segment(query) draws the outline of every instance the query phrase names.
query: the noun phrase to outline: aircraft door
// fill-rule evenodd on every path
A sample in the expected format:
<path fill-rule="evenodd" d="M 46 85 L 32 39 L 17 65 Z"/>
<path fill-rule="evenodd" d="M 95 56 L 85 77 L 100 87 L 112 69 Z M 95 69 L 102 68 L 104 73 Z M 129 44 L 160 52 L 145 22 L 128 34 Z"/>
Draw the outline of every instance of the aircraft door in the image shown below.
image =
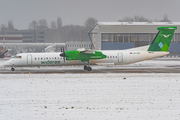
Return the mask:
<path fill-rule="evenodd" d="M 33 55 L 29 54 L 27 56 L 27 65 L 32 65 L 32 56 Z"/>
<path fill-rule="evenodd" d="M 118 63 L 122 63 L 123 61 L 123 54 L 122 53 L 118 53 Z"/>

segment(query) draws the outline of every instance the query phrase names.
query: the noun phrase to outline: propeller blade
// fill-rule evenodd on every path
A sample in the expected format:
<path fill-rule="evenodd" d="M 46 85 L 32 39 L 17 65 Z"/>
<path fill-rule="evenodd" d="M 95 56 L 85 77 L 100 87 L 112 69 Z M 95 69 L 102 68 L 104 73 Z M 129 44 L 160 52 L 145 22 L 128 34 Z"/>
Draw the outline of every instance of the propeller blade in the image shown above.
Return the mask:
<path fill-rule="evenodd" d="M 65 52 L 63 52 L 59 55 L 62 57 L 66 57 L 66 56 Z"/>
<path fill-rule="evenodd" d="M 65 63 L 65 59 L 66 55 L 65 52 L 63 52 L 59 55 L 62 57 L 63 57 Z"/>

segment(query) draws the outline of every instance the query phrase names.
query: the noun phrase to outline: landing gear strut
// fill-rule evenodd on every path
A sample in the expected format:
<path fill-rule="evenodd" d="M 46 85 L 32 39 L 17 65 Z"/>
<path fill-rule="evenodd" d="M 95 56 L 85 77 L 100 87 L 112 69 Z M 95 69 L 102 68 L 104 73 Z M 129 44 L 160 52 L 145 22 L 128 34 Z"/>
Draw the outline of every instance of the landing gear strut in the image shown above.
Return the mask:
<path fill-rule="evenodd" d="M 87 70 L 87 66 L 85 64 L 84 69 L 85 70 Z"/>
<path fill-rule="evenodd" d="M 14 69 L 12 66 L 11 71 L 15 71 L 15 67 Z"/>
<path fill-rule="evenodd" d="M 91 71 L 92 71 L 92 69 L 89 64 L 89 63 L 88 61 L 88 66 L 86 65 L 84 65 L 84 70 Z"/>

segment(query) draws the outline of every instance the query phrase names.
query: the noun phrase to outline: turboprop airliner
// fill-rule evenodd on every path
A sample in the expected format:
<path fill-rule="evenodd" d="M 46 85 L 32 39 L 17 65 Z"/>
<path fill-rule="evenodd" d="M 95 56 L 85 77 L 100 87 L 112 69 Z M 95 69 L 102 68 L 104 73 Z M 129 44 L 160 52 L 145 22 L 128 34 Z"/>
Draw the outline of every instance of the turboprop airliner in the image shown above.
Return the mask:
<path fill-rule="evenodd" d="M 24 53 L 18 54 L 13 58 L 5 62 L 4 66 L 11 67 L 11 70 L 14 71 L 16 66 L 17 67 L 21 67 L 46 66 L 53 66 L 74 65 L 84 65 L 84 70 L 91 71 L 93 69 L 89 66 L 92 65 L 120 65 L 129 64 L 142 61 L 151 59 L 164 56 L 169 54 L 168 49 L 172 39 L 174 32 L 177 28 L 176 26 L 169 26 L 167 27 L 158 27 L 157 29 L 159 30 L 157 34 L 150 45 L 146 46 L 123 50 L 91 50 L 81 49 L 69 51 L 60 52 L 56 53 Z"/>

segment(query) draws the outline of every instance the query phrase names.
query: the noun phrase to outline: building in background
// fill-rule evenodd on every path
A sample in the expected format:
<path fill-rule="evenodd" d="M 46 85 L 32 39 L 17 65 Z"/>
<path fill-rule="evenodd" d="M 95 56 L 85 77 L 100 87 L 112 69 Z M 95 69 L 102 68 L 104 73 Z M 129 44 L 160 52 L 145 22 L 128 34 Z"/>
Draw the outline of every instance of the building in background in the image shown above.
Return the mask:
<path fill-rule="evenodd" d="M 95 47 L 95 49 L 100 50 L 120 50 L 137 47 L 145 45 L 149 45 L 157 33 L 158 32 L 157 28 L 163 26 L 177 26 L 177 28 L 180 28 L 180 22 L 154 22 L 150 23 L 146 22 L 130 22 L 132 23 L 126 22 L 99 22 L 90 30 L 89 34 L 91 35 L 92 42 L 94 43 Z M 180 54 L 180 29 L 177 29 L 172 39 L 172 42 L 169 49 L 170 52 L 173 53 L 179 52 Z"/>
<path fill-rule="evenodd" d="M 8 43 L 22 43 L 23 42 L 23 38 L 22 34 L 6 34 L 8 35 L 4 35 L 5 42 Z M 0 43 L 3 43 L 3 34 L 0 34 Z"/>
<path fill-rule="evenodd" d="M 80 48 L 91 49 L 92 48 L 92 44 L 89 40 L 89 42 L 84 42 L 86 41 L 82 42 L 74 41 L 76 42 L 71 41 L 73 42 L 66 42 L 66 49 L 69 50 L 76 50 Z"/>
<path fill-rule="evenodd" d="M 3 33 L 7 38 L 6 43 L 10 42 L 11 43 L 27 43 L 28 45 L 26 46 L 24 45 L 20 47 L 17 45 L 13 47 L 13 46 L 8 47 L 7 49 L 13 48 L 11 49 L 17 50 L 18 48 L 18 52 L 45 52 L 45 49 L 49 48 L 48 46 L 44 46 L 44 45 L 40 47 L 41 43 L 52 43 L 51 46 L 52 49 L 55 49 L 56 52 L 64 50 L 77 50 L 78 48 L 93 49 L 93 48 L 97 50 L 120 50 L 137 47 L 145 45 L 149 45 L 158 32 L 157 28 L 163 26 L 175 26 L 180 27 L 180 22 L 150 22 L 152 23 L 146 22 L 98 22 L 88 33 L 84 31 L 86 29 L 81 28 L 79 32 L 77 32 L 75 28 L 71 29 L 69 29 L 73 27 L 67 26 L 68 27 L 63 27 L 64 29 L 52 29 L 24 30 L 1 30 L 0 33 L 0 38 L 1 44 L 3 41 L 3 37 L 2 39 Z M 174 34 L 171 45 L 170 44 L 169 51 L 173 54 L 180 54 L 180 29 L 177 29 Z M 53 45 L 58 43 L 63 43 L 66 45 L 59 46 Z M 89 42 L 88 39 L 87 34 L 88 34 L 90 38 Z M 29 43 L 35 43 L 30 46 Z M 36 43 L 40 45 L 35 45 Z"/>
<path fill-rule="evenodd" d="M 26 43 L 59 43 L 57 42 L 61 43 L 60 30 L 56 29 L 45 29 L 41 30 L 12 30 L 0 31 L 0 35 L 3 35 L 3 31 L 5 35 L 22 35 L 23 39 L 23 41 L 21 42 Z"/>

